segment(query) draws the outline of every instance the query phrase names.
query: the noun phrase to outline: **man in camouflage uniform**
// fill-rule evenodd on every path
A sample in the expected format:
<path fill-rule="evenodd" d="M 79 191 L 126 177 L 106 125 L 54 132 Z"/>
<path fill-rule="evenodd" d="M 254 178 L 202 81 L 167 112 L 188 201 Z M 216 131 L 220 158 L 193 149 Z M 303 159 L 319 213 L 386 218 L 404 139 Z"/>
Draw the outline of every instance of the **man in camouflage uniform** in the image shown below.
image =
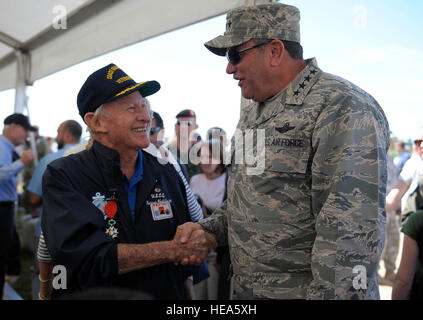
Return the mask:
<path fill-rule="evenodd" d="M 262 172 L 245 163 L 238 163 L 232 156 L 227 202 L 209 218 L 197 224 L 189 223 L 179 227 L 176 237 L 184 244 L 194 230 L 204 229 L 204 241 L 210 248 L 229 243 L 233 271 L 232 284 L 234 299 L 378 299 L 377 267 L 383 246 L 385 225 L 386 157 L 389 144 L 389 130 L 386 118 L 380 106 L 369 94 L 347 81 L 324 72 L 318 67 L 315 59 L 303 60 L 300 44 L 299 13 L 297 8 L 278 3 L 235 9 L 228 14 L 225 34 L 208 42 L 204 45 L 215 54 L 228 56 L 229 60 L 226 71 L 238 80 L 243 96 L 254 101 L 244 109 L 237 128 L 247 136 L 248 128 L 256 133 L 253 150 L 265 158 Z M 246 154 L 252 150 L 236 144 L 232 154 L 243 148 Z M 265 143 L 259 142 L 259 130 L 265 130 Z M 192 257 L 181 262 L 199 263 L 199 259 Z"/>

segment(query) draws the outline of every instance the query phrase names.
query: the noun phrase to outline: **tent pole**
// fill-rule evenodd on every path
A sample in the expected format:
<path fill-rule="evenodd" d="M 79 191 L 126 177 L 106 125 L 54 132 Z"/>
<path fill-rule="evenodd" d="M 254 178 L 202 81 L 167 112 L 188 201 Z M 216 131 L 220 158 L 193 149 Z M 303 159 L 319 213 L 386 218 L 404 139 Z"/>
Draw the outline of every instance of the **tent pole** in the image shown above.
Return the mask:
<path fill-rule="evenodd" d="M 14 113 L 24 113 L 25 109 L 27 110 L 28 118 L 30 119 L 29 113 L 28 102 L 28 97 L 26 93 L 27 87 L 30 83 L 29 79 L 30 63 L 30 57 L 28 53 L 21 49 L 15 50 L 17 65 L 17 78 L 15 92 L 15 100 Z M 32 150 L 34 154 L 34 165 L 37 166 L 38 162 L 38 158 L 37 153 L 34 132 L 29 132 L 30 145 Z"/>
<path fill-rule="evenodd" d="M 17 63 L 17 76 L 15 96 L 15 107 L 14 109 L 15 113 L 22 113 L 26 109 L 27 103 L 27 99 L 26 90 L 29 83 L 29 76 L 28 72 L 30 69 L 30 59 L 29 54 L 21 49 L 17 49 L 15 52 Z"/>

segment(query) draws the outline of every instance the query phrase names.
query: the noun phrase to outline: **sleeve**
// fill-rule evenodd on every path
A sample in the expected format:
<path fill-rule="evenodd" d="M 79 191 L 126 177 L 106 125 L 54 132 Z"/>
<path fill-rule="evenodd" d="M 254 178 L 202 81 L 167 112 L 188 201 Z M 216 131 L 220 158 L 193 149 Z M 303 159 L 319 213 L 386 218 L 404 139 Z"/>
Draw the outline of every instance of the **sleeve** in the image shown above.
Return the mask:
<path fill-rule="evenodd" d="M 386 167 L 386 156 L 389 144 L 389 131 L 387 122 L 383 112 L 376 103 L 353 95 L 335 96 L 330 104 L 322 111 L 317 120 L 312 140 L 315 152 L 312 163 L 312 208 L 315 218 L 316 237 L 312 250 L 311 266 L 313 279 L 308 289 L 307 299 L 365 299 L 368 293 L 366 288 L 377 290 L 375 283 L 379 258 L 383 247 L 386 214 L 384 209 L 385 201 L 387 172 Z M 362 282 L 354 282 L 358 275 Z"/>
<path fill-rule="evenodd" d="M 20 172 L 24 167 L 24 165 L 21 160 L 17 160 L 12 163 L 6 164 L 4 163 L 7 163 L 6 158 L 7 155 L 4 151 L 0 156 L 0 183 L 6 181 Z"/>
<path fill-rule="evenodd" d="M 415 165 L 414 161 L 407 161 L 404 165 L 400 173 L 399 178 L 400 179 L 407 185 L 410 186 L 414 177 L 415 173 L 415 169 L 416 165 Z"/>
<path fill-rule="evenodd" d="M 51 262 L 51 256 L 47 248 L 44 237 L 43 233 L 41 232 L 38 244 L 37 253 L 37 257 L 38 261 L 47 262 Z"/>
<path fill-rule="evenodd" d="M 104 218 L 98 213 L 98 209 L 79 191 L 81 189 L 72 183 L 73 179 L 59 168 L 48 165 L 43 178 L 43 211 L 42 228 L 46 244 L 55 265 L 61 265 L 66 268 L 67 282 L 68 289 L 82 290 L 89 287 L 114 284 L 118 275 L 117 243 L 104 233 Z"/>
<path fill-rule="evenodd" d="M 27 188 L 29 191 L 41 197 L 42 195 L 42 178 L 44 173 L 46 169 L 47 163 L 45 159 L 46 158 L 42 158 L 39 163 L 35 169 Z"/>
<path fill-rule="evenodd" d="M 227 199 L 221 207 L 215 210 L 211 216 L 207 218 L 200 221 L 199 223 L 203 228 L 206 231 L 212 234 L 216 239 L 218 247 L 223 246 L 228 244 L 228 231 L 226 211 L 227 207 Z"/>
<path fill-rule="evenodd" d="M 197 222 L 203 218 L 203 213 L 201 207 L 198 202 L 191 190 L 185 177 L 181 170 L 178 173 L 184 185 L 186 190 L 186 194 L 188 209 L 191 219 L 193 222 Z"/>
<path fill-rule="evenodd" d="M 423 228 L 423 211 L 418 211 L 411 214 L 404 223 L 403 228 L 402 226 L 401 232 L 402 232 L 407 235 L 411 238 L 417 241 L 418 241 L 419 234 L 422 232 Z"/>

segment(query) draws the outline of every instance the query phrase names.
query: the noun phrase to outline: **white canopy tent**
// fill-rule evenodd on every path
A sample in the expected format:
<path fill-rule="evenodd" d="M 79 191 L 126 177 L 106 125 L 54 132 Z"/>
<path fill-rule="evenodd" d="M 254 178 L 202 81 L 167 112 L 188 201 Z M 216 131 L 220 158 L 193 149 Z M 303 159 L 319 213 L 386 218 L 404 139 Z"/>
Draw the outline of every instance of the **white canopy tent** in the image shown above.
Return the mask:
<path fill-rule="evenodd" d="M 26 87 L 39 79 L 91 58 L 153 37 L 224 13 L 236 7 L 268 2 L 269 0 L 112 0 L 60 0 L 60 6 L 56 0 L 1 0 L 0 8 L 0 91 L 16 87 L 15 112 L 23 112 L 26 107 Z"/>
<path fill-rule="evenodd" d="M 86 60 L 171 31 L 223 14 L 232 9 L 240 6 L 271 2 L 271 0 L 112 0 L 45 0 L 0 0 L 0 91 L 15 88 L 15 102 L 14 111 L 20 113 L 28 112 L 26 88 L 37 80 Z M 34 134 L 30 135 L 32 148 L 36 156 Z M 39 159 L 34 159 L 36 165 Z M 241 105 L 247 103 L 242 100 Z"/>

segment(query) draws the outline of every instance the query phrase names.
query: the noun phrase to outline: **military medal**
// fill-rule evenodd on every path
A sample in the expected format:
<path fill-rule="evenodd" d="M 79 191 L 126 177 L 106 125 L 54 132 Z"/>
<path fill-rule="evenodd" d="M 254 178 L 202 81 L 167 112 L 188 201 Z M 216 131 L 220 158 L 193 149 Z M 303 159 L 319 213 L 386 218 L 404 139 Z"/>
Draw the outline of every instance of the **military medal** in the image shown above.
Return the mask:
<path fill-rule="evenodd" d="M 118 234 L 118 231 L 116 227 L 115 228 L 116 222 L 114 219 L 115 215 L 117 212 L 117 204 L 115 194 L 114 192 L 111 198 L 107 203 L 104 209 L 105 213 L 109 219 L 107 223 L 108 224 L 108 228 L 106 229 L 105 233 L 109 235 L 113 238 L 116 238 Z"/>

